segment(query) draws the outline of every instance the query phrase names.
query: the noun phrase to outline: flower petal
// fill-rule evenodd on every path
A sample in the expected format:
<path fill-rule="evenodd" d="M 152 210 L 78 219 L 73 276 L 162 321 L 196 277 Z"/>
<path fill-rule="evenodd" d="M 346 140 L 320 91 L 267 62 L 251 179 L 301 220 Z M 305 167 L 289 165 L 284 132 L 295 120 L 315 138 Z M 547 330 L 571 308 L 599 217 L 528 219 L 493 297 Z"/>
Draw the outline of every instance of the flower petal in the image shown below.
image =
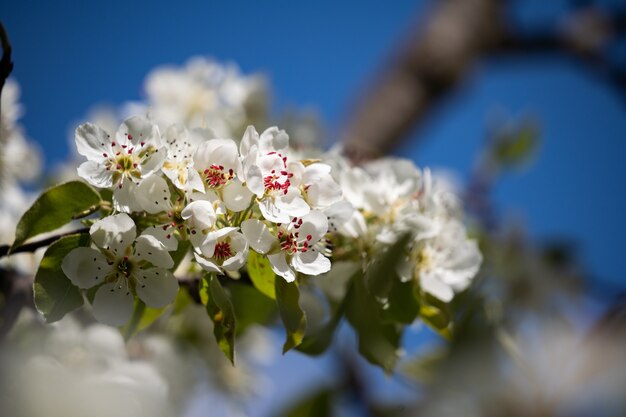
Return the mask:
<path fill-rule="evenodd" d="M 207 229 L 211 229 L 214 225 L 217 219 L 213 204 L 208 201 L 203 200 L 201 201 L 194 201 L 189 204 L 182 210 L 181 215 L 184 220 L 187 220 L 192 228 L 196 228 L 200 230 Z"/>
<path fill-rule="evenodd" d="M 257 252 L 263 254 L 269 252 L 274 244 L 277 243 L 277 239 L 272 235 L 266 225 L 262 221 L 254 219 L 248 219 L 241 224 L 241 230 L 251 247 Z"/>
<path fill-rule="evenodd" d="M 144 210 L 149 213 L 154 214 L 168 210 L 171 208 L 171 196 L 167 182 L 159 175 L 153 175 L 143 180 L 136 188 L 136 192 L 133 197 L 142 210 Z"/>
<path fill-rule="evenodd" d="M 319 241 L 328 231 L 328 220 L 326 216 L 323 212 L 316 210 L 312 210 L 310 213 L 302 217 L 303 222 L 299 230 L 300 238 L 301 240 L 306 239 L 310 234 L 309 244 L 313 244 Z"/>
<path fill-rule="evenodd" d="M 100 248 L 110 250 L 118 256 L 124 256 L 127 247 L 133 243 L 136 237 L 136 228 L 132 219 L 125 213 L 119 214 L 107 217 L 93 224 L 90 229 L 91 240 Z"/>
<path fill-rule="evenodd" d="M 113 326 L 120 326 L 124 324 L 128 321 L 132 314 L 134 306 L 134 298 L 125 285 L 122 288 L 116 287 L 115 282 L 102 285 L 97 291 L 93 303 L 93 313 L 96 319 L 101 322 Z"/>
<path fill-rule="evenodd" d="M 107 263 L 106 257 L 99 251 L 95 249 L 86 247 L 78 247 L 69 252 L 64 258 L 62 262 L 61 267 L 64 273 L 70 280 L 74 284 L 80 288 L 90 288 L 99 283 L 104 282 L 104 277 L 110 272 L 111 268 Z"/>
<path fill-rule="evenodd" d="M 112 178 L 112 172 L 106 170 L 103 164 L 95 161 L 86 161 L 79 166 L 77 170 L 78 175 L 92 185 L 101 188 L 108 188 L 113 185 Z"/>
<path fill-rule="evenodd" d="M 420 274 L 420 285 L 422 289 L 437 298 L 444 302 L 450 302 L 454 295 L 452 288 L 448 285 L 442 282 L 440 278 L 435 274 L 429 271 L 421 271 Z"/>
<path fill-rule="evenodd" d="M 331 267 L 331 263 L 330 260 L 317 251 L 313 250 L 305 252 L 299 252 L 294 255 L 291 261 L 291 263 L 296 270 L 308 275 L 318 275 L 329 271 Z"/>
<path fill-rule="evenodd" d="M 222 193 L 225 205 L 230 210 L 236 212 L 240 212 L 246 209 L 250 206 L 252 197 L 255 195 L 238 180 L 231 181 L 223 188 Z"/>
<path fill-rule="evenodd" d="M 284 253 L 280 253 L 272 255 L 267 255 L 270 262 L 271 269 L 278 275 L 284 278 L 288 282 L 293 282 L 296 277 L 294 272 L 289 266 L 286 261 Z"/>
<path fill-rule="evenodd" d="M 136 274 L 139 278 L 136 288 L 137 295 L 145 302 L 147 306 L 155 308 L 161 308 L 172 302 L 175 298 L 178 292 L 179 286 L 178 281 L 172 273 L 165 269 L 155 268 L 145 270 L 141 270 Z"/>
<path fill-rule="evenodd" d="M 174 229 L 169 225 L 165 225 L 163 226 L 153 226 L 145 229 L 142 235 L 148 235 L 153 236 L 169 251 L 175 251 L 178 246 L 178 241 L 173 235 Z"/>
<path fill-rule="evenodd" d="M 126 213 L 130 213 L 136 211 L 141 211 L 142 209 L 135 197 L 138 193 L 136 184 L 129 180 L 125 180 L 121 187 L 116 187 L 113 191 L 113 203 L 115 210 Z"/>
<path fill-rule="evenodd" d="M 208 259 L 207 259 L 195 252 L 194 251 L 194 256 L 196 261 L 202 268 L 208 272 L 214 272 L 219 274 L 223 273 L 220 267 L 212 261 Z"/>
<path fill-rule="evenodd" d="M 112 155 L 110 135 L 102 129 L 100 127 L 90 123 L 86 123 L 81 125 L 76 129 L 75 136 L 75 141 L 78 153 L 84 156 L 89 160 L 94 161 L 102 161 L 106 157 L 102 154 Z"/>
<path fill-rule="evenodd" d="M 136 239 L 134 252 L 138 259 L 145 260 L 151 263 L 152 265 L 163 268 L 170 268 L 174 266 L 174 262 L 164 245 L 154 236 L 147 234 L 143 234 Z"/>

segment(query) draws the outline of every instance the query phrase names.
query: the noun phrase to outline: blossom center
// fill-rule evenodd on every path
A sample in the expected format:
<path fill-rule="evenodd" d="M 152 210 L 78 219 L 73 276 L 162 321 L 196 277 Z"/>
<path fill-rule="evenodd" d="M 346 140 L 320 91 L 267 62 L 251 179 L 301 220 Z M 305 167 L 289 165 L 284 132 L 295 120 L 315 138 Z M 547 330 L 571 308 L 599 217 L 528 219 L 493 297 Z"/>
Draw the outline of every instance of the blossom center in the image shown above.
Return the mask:
<path fill-rule="evenodd" d="M 229 258 L 233 256 L 233 253 L 231 248 L 229 242 L 225 241 L 223 241 L 216 243 L 216 244 L 213 257 L 219 260 L 223 260 Z"/>
<path fill-rule="evenodd" d="M 216 188 L 220 187 L 224 185 L 234 177 L 234 173 L 233 169 L 226 170 L 224 166 L 220 165 L 213 164 L 208 168 L 203 171 L 203 175 L 204 181 L 208 187 L 212 188 Z"/>

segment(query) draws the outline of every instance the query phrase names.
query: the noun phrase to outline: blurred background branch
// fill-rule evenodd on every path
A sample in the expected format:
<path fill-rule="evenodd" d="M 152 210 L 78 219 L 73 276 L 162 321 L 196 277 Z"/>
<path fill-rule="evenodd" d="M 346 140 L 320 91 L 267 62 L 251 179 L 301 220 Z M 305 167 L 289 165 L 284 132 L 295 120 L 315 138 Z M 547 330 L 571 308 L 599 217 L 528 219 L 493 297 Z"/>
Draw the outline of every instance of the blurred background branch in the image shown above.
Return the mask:
<path fill-rule="evenodd" d="M 603 51 L 608 42 L 626 31 L 626 12 L 619 12 L 608 14 L 593 6 L 575 6 L 557 25 L 535 33 L 519 33 L 507 20 L 507 2 L 499 0 L 448 0 L 435 3 L 425 18 L 416 24 L 417 30 L 410 34 L 382 72 L 354 108 L 343 131 L 344 152 L 356 163 L 380 157 L 390 152 L 397 143 L 404 139 L 429 116 L 440 101 L 454 92 L 471 72 L 476 63 L 486 57 L 513 54 L 557 53 L 569 56 L 577 63 L 593 71 L 595 75 L 616 87 L 622 97 L 626 99 L 626 71 L 608 59 Z"/>

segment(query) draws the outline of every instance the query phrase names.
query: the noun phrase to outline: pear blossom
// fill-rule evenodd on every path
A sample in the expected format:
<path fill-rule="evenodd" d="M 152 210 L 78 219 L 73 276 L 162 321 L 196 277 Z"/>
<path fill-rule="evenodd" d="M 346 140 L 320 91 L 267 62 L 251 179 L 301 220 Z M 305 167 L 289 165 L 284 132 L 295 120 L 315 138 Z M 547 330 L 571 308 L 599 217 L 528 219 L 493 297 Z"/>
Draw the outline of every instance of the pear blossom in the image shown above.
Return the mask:
<path fill-rule="evenodd" d="M 296 277 L 294 270 L 309 275 L 318 275 L 329 271 L 331 266 L 330 260 L 320 252 L 323 247 L 321 240 L 328 231 L 328 219 L 321 211 L 313 210 L 306 215 L 299 218 L 295 216 L 289 223 L 279 225 L 273 234 L 263 221 L 252 219 L 244 221 L 241 226 L 242 231 L 252 249 L 261 254 L 266 254 L 270 262 L 272 270 L 289 282 L 294 281 Z"/>
<path fill-rule="evenodd" d="M 237 271 L 243 266 L 247 259 L 248 251 L 248 243 L 246 239 L 242 234 L 238 232 L 236 227 L 225 227 L 215 231 L 209 232 L 199 248 L 201 253 L 194 252 L 195 259 L 202 268 L 210 272 L 223 273 L 223 271 Z"/>
<path fill-rule="evenodd" d="M 101 322 L 112 325 L 123 325 L 132 315 L 135 294 L 150 307 L 160 308 L 172 302 L 178 291 L 178 282 L 169 269 L 174 263 L 166 248 L 152 235 L 144 234 L 137 237 L 135 224 L 127 214 L 122 213 L 107 217 L 93 224 L 90 231 L 93 246 L 75 248 L 62 261 L 62 269 L 66 276 L 79 288 L 88 289 L 99 285 L 93 303 L 93 311 L 96 318 Z"/>
<path fill-rule="evenodd" d="M 197 134 L 191 134 L 182 125 L 171 125 L 165 132 L 165 141 L 167 148 L 167 157 L 163 163 L 162 170 L 165 175 L 169 178 L 176 187 L 182 190 L 191 190 L 204 191 L 204 186 L 198 172 L 195 170 L 193 156 L 199 140 Z"/>
<path fill-rule="evenodd" d="M 302 162 L 289 160 L 287 154 L 289 137 L 285 132 L 275 127 L 268 128 L 260 136 L 253 127 L 248 127 L 240 144 L 240 150 L 243 161 L 243 173 L 248 189 L 257 196 L 259 208 L 264 218 L 275 223 L 288 223 L 290 218 L 304 216 L 310 211 L 310 207 L 304 199 L 299 187 L 305 168 Z"/>
<path fill-rule="evenodd" d="M 214 192 L 218 194 L 228 209 L 235 212 L 239 212 L 244 210 L 250 206 L 253 194 L 242 184 L 241 177 L 243 177 L 242 170 L 242 166 L 237 145 L 232 139 L 221 139 L 217 138 L 205 141 L 198 147 L 194 155 L 194 162 L 207 192 Z"/>
<path fill-rule="evenodd" d="M 482 261 L 482 256 L 476 242 L 467 238 L 464 226 L 459 221 L 451 221 L 435 238 L 417 241 L 410 252 L 410 256 L 401 263 L 397 269 L 401 280 L 406 281 L 416 278 L 422 290 L 445 302 L 451 301 L 455 293 L 465 290 L 479 271 Z"/>
<path fill-rule="evenodd" d="M 78 153 L 86 157 L 87 161 L 81 164 L 78 169 L 78 175 L 94 186 L 102 188 L 108 188 L 115 187 L 114 194 L 117 209 L 121 211 L 131 211 L 132 201 L 138 185 L 146 178 L 160 170 L 163 162 L 167 155 L 166 151 L 162 144 L 158 127 L 144 117 L 134 116 L 124 121 L 113 138 L 106 132 L 98 126 L 88 123 L 80 125 L 76 130 L 75 140 Z"/>

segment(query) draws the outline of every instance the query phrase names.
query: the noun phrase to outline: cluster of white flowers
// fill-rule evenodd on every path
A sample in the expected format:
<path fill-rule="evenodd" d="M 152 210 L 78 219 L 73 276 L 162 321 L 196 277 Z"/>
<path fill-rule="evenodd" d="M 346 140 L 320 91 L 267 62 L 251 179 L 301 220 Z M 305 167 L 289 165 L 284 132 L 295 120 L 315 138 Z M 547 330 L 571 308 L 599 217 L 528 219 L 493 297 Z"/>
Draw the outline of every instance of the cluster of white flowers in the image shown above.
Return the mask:
<path fill-rule="evenodd" d="M 334 172 L 347 203 L 333 207 L 330 213 L 332 226 L 341 234 L 362 240 L 364 244 L 376 251 L 395 242 L 403 234 L 410 233 L 412 237 L 404 261 L 397 266 L 397 272 L 403 281 L 417 280 L 422 290 L 445 302 L 449 302 L 456 292 L 466 289 L 480 269 L 482 257 L 476 241 L 469 239 L 462 221 L 462 212 L 458 198 L 448 183 L 441 178 L 433 178 L 428 169 L 420 170 L 410 161 L 394 158 L 378 160 L 361 167 L 355 167 L 336 155 Z"/>
<path fill-rule="evenodd" d="M 20 95 L 20 89 L 19 84 L 11 78 L 6 81 L 1 94 L 0 113 L 0 244 L 11 244 L 15 236 L 15 225 L 34 198 L 32 194 L 24 190 L 23 183 L 34 180 L 40 173 L 42 166 L 40 152 L 37 146 L 30 140 L 26 136 L 19 120 L 23 113 L 23 107 L 19 101 Z M 28 254 L 20 254 L 7 259 L 1 259 L 0 265 L 15 269 L 22 273 L 33 275 L 39 260 Z"/>
<path fill-rule="evenodd" d="M 3 345 L 0 360 L 3 366 L 3 385 L 0 390 L 0 396 L 5 399 L 0 406 L 1 415 L 78 417 L 83 416 L 136 416 L 140 415 L 165 416 L 177 415 L 170 397 L 171 389 L 183 381 L 163 373 L 159 368 L 159 363 L 148 358 L 132 358 L 120 333 L 115 329 L 99 324 L 83 327 L 69 317 L 47 328 L 34 328 L 31 320 L 23 314 L 18 327 L 23 333 L 14 335 L 17 340 L 12 344 Z M 147 355 L 152 354 L 152 346 L 141 346 Z M 28 343 L 18 343 L 26 333 Z"/>
<path fill-rule="evenodd" d="M 232 139 L 213 138 L 210 131 L 197 128 L 189 130 L 179 125 L 170 126 L 162 135 L 158 126 L 145 117 L 135 116 L 126 120 L 113 136 L 93 124 L 83 124 L 76 130 L 76 143 L 79 153 L 88 159 L 78 169 L 79 175 L 95 187 L 112 189 L 114 214 L 95 223 L 91 228 L 92 247 L 76 249 L 69 253 L 62 265 L 64 273 L 80 288 L 99 287 L 93 303 L 95 316 L 101 321 L 117 325 L 125 323 L 132 313 L 134 293 L 150 307 L 161 307 L 174 300 L 178 287 L 177 280 L 169 270 L 174 264 L 169 252 L 177 249 L 179 240 L 187 240 L 191 243 L 196 262 L 207 271 L 223 274 L 235 273 L 246 264 L 249 248 L 268 257 L 273 271 L 288 281 L 295 280 L 297 272 L 309 275 L 322 274 L 330 269 L 324 238 L 328 231 L 328 219 L 324 211 L 341 200 L 341 190 L 330 174 L 331 167 L 318 161 L 294 159 L 290 154 L 288 134 L 273 126 L 259 135 L 253 127 L 248 127 L 239 145 Z M 137 226 L 132 217 L 133 213 L 143 213 L 152 223 L 137 238 Z"/>
<path fill-rule="evenodd" d="M 222 137 L 230 137 L 242 131 L 247 124 L 256 122 L 256 118 L 265 116 L 267 98 L 266 83 L 263 76 L 257 75 L 244 76 L 234 64 L 224 65 L 213 60 L 201 57 L 193 57 L 184 67 L 167 66 L 157 68 L 149 74 L 145 82 L 146 103 L 135 103 L 128 106 L 134 113 L 149 113 L 162 129 L 174 124 L 183 124 L 189 128 L 210 126 L 215 133 Z"/>

